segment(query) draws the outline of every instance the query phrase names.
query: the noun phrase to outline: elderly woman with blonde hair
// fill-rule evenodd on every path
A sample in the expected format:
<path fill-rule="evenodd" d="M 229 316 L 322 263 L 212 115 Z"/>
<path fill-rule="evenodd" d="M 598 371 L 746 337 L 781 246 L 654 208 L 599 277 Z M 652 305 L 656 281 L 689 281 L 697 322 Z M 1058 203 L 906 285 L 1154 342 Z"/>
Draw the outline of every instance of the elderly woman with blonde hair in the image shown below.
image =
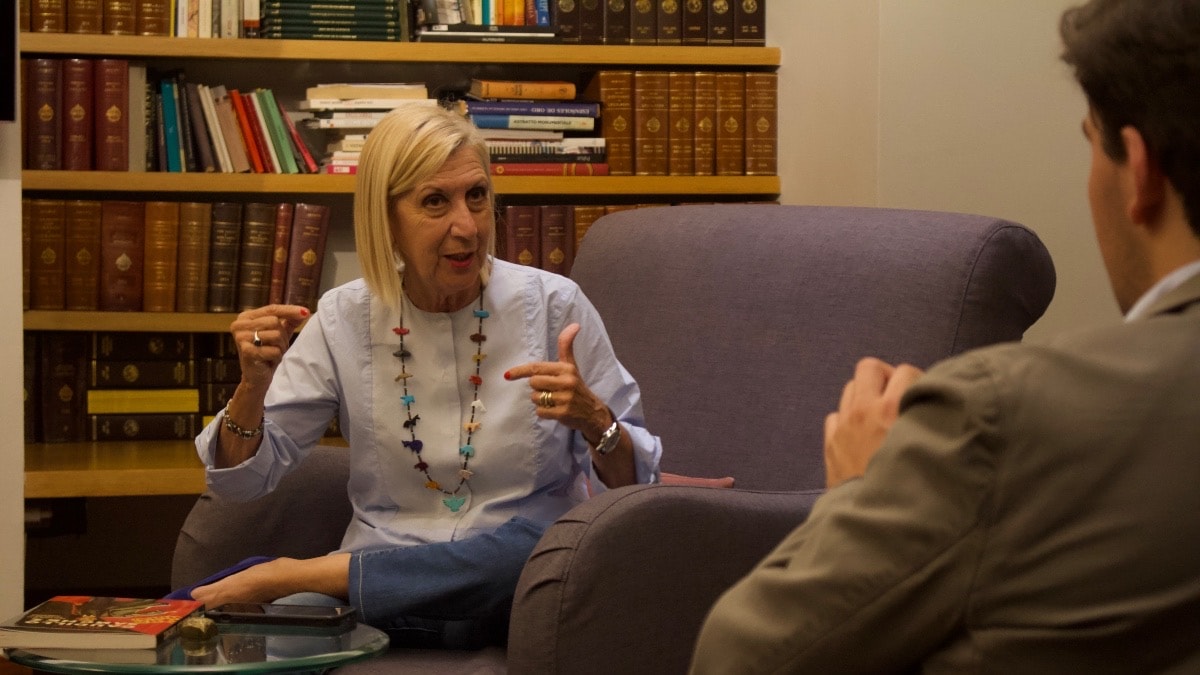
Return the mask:
<path fill-rule="evenodd" d="M 369 135 L 360 158 L 354 205 L 355 239 L 363 277 L 325 292 L 312 318 L 302 306 L 272 305 L 242 312 L 230 327 L 238 347 L 242 379 L 228 405 L 195 440 L 212 491 L 228 499 L 249 500 L 267 493 L 312 450 L 335 414 L 349 446 L 351 469 L 348 490 L 354 513 L 339 550 L 315 559 L 276 558 L 191 590 L 193 596 L 211 606 L 233 601 L 352 604 L 365 622 L 390 631 L 396 644 L 475 648 L 503 638 L 511 598 L 523 564 L 547 525 L 598 490 L 658 480 L 661 442 L 644 427 L 638 385 L 617 359 L 597 312 L 578 287 L 565 277 L 495 259 L 495 205 L 487 145 L 468 119 L 438 106 L 408 106 L 389 113 Z"/>

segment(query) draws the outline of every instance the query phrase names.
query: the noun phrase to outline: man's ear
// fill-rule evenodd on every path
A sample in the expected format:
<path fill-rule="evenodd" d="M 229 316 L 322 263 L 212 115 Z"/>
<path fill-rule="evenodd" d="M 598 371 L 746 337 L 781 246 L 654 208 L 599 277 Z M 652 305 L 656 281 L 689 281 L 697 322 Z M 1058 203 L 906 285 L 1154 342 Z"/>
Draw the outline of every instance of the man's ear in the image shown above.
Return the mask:
<path fill-rule="evenodd" d="M 1155 159 L 1150 156 L 1143 135 L 1133 126 L 1126 126 L 1120 131 L 1127 158 L 1126 164 L 1133 187 L 1128 215 L 1132 222 L 1143 225 L 1156 220 L 1162 208 L 1166 192 L 1166 179 Z"/>

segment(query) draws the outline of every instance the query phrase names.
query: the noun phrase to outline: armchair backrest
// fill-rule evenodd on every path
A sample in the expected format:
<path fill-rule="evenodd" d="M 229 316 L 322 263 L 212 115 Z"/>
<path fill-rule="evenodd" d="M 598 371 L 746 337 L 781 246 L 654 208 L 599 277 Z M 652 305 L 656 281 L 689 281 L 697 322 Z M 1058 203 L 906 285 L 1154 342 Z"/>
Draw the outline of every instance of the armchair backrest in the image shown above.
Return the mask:
<path fill-rule="evenodd" d="M 640 383 L 648 428 L 664 440 L 663 470 L 703 477 L 734 476 L 738 488 L 772 490 L 810 489 L 823 487 L 823 424 L 860 357 L 869 356 L 926 367 L 947 356 L 990 343 L 1018 340 L 1049 304 L 1055 287 L 1054 264 L 1035 233 L 1019 224 L 977 215 L 891 209 L 737 204 L 639 208 L 606 215 L 591 226 L 578 251 L 571 274 L 600 312 L 619 358 Z"/>

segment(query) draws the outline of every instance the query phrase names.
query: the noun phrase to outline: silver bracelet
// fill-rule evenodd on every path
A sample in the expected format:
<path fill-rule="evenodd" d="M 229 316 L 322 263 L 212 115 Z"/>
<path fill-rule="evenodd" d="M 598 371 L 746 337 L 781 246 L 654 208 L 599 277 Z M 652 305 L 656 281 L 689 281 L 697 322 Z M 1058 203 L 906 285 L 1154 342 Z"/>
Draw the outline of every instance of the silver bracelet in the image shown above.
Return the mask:
<path fill-rule="evenodd" d="M 237 436 L 243 439 L 249 439 L 261 435 L 263 431 L 263 420 L 260 420 L 259 425 L 253 429 L 246 429 L 236 424 L 231 418 L 227 408 L 223 411 L 224 417 L 224 427 Z"/>

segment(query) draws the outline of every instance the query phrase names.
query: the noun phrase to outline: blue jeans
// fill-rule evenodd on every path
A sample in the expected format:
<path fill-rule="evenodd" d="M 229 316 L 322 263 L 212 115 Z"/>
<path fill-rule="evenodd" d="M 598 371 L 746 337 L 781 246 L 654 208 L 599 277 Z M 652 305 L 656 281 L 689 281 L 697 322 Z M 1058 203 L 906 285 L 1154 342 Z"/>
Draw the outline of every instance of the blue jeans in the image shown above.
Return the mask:
<path fill-rule="evenodd" d="M 488 645 L 503 643 L 507 634 L 509 609 L 522 568 L 547 526 L 516 516 L 493 532 L 461 540 L 406 547 L 392 547 L 354 552 L 351 557 L 349 577 L 349 603 L 358 608 L 360 620 L 388 632 L 394 646 L 458 649 L 478 649 Z M 299 593 L 281 598 L 275 602 L 295 604 L 341 604 L 339 600 L 315 593 Z"/>

